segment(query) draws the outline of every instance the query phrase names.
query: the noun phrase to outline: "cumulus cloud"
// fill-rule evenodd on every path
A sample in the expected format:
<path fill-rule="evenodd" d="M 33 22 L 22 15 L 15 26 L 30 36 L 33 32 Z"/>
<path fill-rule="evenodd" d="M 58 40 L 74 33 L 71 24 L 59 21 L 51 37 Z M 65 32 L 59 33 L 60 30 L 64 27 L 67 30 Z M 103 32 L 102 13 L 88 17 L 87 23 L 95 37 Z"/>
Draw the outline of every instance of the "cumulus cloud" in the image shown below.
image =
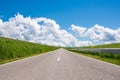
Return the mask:
<path fill-rule="evenodd" d="M 18 13 L 15 17 L 10 18 L 9 20 L 4 22 L 4 20 L 3 22 L 1 18 L 0 21 L 0 36 L 2 36 L 16 39 L 23 40 L 27 41 L 32 42 L 43 44 L 58 46 L 85 46 L 92 45 L 92 42 L 90 41 L 80 41 L 72 35 L 72 34 L 65 30 L 60 28 L 60 27 L 54 20 L 42 17 L 37 18 L 25 17 L 22 15 Z M 85 32 L 81 33 L 79 34 L 81 35 Z M 82 28 L 78 30 L 83 30 Z"/>
<path fill-rule="evenodd" d="M 73 24 L 72 24 L 70 29 L 74 32 L 77 37 L 84 37 L 85 35 L 86 29 L 88 28 L 76 26 Z"/>
<path fill-rule="evenodd" d="M 80 37 L 85 36 L 83 37 L 87 37 L 93 40 L 93 41 L 97 41 L 97 42 L 101 41 L 105 41 L 106 43 L 109 42 L 119 42 L 120 40 L 120 28 L 118 29 L 114 29 L 116 30 L 108 28 L 107 28 L 103 26 L 98 25 L 98 24 L 94 25 L 93 27 L 87 28 L 82 27 L 73 25 L 71 25 L 71 29 L 74 33 L 76 35 Z"/>
<path fill-rule="evenodd" d="M 89 28 L 78 26 L 77 26 L 73 24 L 71 25 L 70 30 L 73 32 L 71 33 L 64 29 L 61 29 L 60 25 L 55 22 L 54 20 L 43 17 L 32 18 L 30 17 L 25 17 L 22 15 L 18 13 L 18 14 L 11 18 L 7 21 L 2 21 L 4 20 L 0 19 L 0 36 L 8 37 L 10 38 L 22 40 L 43 44 L 57 46 L 86 46 L 93 45 L 94 42 L 98 42 L 103 41 L 106 43 L 120 42 L 120 28 L 118 29 L 111 29 L 97 24 Z M 82 41 L 86 39 L 88 39 L 89 40 L 84 41 Z M 83 39 L 84 37 L 85 39 Z"/>

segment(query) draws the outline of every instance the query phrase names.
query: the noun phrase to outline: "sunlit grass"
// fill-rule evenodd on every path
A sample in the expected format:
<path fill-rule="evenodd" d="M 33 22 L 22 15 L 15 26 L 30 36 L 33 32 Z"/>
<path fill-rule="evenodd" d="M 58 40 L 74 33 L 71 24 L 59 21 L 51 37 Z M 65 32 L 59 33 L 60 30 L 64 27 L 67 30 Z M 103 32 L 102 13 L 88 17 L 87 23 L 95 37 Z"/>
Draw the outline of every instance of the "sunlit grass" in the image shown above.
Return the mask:
<path fill-rule="evenodd" d="M 85 51 L 75 50 L 67 49 L 69 50 L 77 53 L 80 54 L 91 57 L 97 59 L 111 63 L 118 65 L 120 65 L 120 54 L 113 54 L 107 53 L 95 52 Z"/>
<path fill-rule="evenodd" d="M 0 37 L 0 64 L 1 64 L 12 61 L 20 59 L 26 57 L 35 55 L 50 51 L 57 49 L 58 47 L 49 46 L 45 45 L 37 44 L 23 41 L 11 39 L 2 37 Z"/>
<path fill-rule="evenodd" d="M 82 47 L 85 48 L 120 48 L 120 43 L 113 43 L 111 44 L 98 45 L 94 46 Z"/>

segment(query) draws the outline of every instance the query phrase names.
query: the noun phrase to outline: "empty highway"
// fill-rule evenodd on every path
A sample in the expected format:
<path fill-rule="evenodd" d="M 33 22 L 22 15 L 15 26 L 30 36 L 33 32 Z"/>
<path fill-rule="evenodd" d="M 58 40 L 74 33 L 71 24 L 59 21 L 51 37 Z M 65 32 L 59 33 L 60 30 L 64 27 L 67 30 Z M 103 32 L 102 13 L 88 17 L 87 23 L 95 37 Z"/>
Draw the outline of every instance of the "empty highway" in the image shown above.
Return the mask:
<path fill-rule="evenodd" d="M 13 62 L 8 63 L 6 64 L 0 65 L 0 80 L 120 80 L 120 67 L 112 64 L 101 61 L 84 56 L 68 51 L 64 49 L 57 49 L 59 50 L 52 51 L 44 54 L 40 54 L 40 55 L 27 58 Z"/>

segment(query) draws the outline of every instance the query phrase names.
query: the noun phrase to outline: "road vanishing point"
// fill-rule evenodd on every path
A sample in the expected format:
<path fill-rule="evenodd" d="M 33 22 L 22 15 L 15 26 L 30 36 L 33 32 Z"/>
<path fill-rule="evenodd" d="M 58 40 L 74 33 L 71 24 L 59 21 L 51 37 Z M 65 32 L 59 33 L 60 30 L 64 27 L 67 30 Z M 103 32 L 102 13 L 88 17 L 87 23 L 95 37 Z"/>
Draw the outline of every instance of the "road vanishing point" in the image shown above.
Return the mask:
<path fill-rule="evenodd" d="M 76 54 L 74 53 L 61 48 L 62 49 L 60 49 L 43 54 L 42 54 L 35 56 L 12 62 L 6 64 L 0 65 L 0 80 L 120 80 L 120 66 L 119 66 L 105 62 L 101 61 L 91 58 L 82 55 Z"/>

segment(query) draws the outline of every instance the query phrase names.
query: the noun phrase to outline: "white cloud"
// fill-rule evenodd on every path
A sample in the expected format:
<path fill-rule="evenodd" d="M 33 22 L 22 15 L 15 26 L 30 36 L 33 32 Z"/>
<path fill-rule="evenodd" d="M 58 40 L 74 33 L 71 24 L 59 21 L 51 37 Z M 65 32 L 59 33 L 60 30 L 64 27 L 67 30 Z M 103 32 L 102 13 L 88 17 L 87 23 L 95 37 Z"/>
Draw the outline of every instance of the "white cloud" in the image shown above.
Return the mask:
<path fill-rule="evenodd" d="M 72 33 L 70 33 L 66 30 L 60 28 L 60 24 L 59 26 L 54 20 L 42 17 L 37 18 L 25 17 L 22 15 L 18 13 L 18 14 L 11 18 L 7 21 L 3 22 L 1 18 L 0 21 L 0 36 L 2 36 L 17 39 L 24 40 L 37 43 L 50 45 L 59 46 L 84 46 L 93 45 L 93 43 L 91 42 L 97 42 L 104 41 L 106 43 L 120 42 L 120 28 L 118 29 L 113 29 L 107 28 L 103 26 L 101 26 L 97 24 L 92 27 L 89 28 L 77 26 L 73 24 L 71 25 L 70 30 L 74 32 L 75 38 Z M 81 41 L 79 40 L 83 38 L 85 38 L 91 40 L 91 41 L 85 40 L 87 41 Z"/>
<path fill-rule="evenodd" d="M 65 30 L 60 28 L 60 26 L 53 20 L 41 17 L 39 18 L 23 17 L 24 16 L 18 13 L 15 17 L 10 18 L 9 20 L 5 22 L 0 19 L 0 36 L 1 36 L 17 39 L 24 40 L 32 42 L 44 44 L 58 46 L 83 46 L 92 45 L 92 42 L 88 41 L 80 41 L 72 35 L 72 34 Z M 82 33 L 81 34 L 82 36 Z"/>
<path fill-rule="evenodd" d="M 74 33 L 74 34 L 79 36 L 80 37 L 84 37 L 82 36 L 87 37 L 93 40 L 93 41 L 97 41 L 97 42 L 101 41 L 105 41 L 106 43 L 111 42 L 119 42 L 120 40 L 120 28 L 115 30 L 113 29 L 107 28 L 103 26 L 101 26 L 97 24 L 93 26 L 94 27 L 86 28 L 77 26 L 73 25 L 75 26 L 71 25 L 71 29 Z"/>
<path fill-rule="evenodd" d="M 84 37 L 85 35 L 86 29 L 88 28 L 76 26 L 73 24 L 72 24 L 70 29 L 75 33 L 77 37 Z"/>
<path fill-rule="evenodd" d="M 90 46 L 94 44 L 90 41 L 79 41 L 79 44 L 82 46 Z"/>

